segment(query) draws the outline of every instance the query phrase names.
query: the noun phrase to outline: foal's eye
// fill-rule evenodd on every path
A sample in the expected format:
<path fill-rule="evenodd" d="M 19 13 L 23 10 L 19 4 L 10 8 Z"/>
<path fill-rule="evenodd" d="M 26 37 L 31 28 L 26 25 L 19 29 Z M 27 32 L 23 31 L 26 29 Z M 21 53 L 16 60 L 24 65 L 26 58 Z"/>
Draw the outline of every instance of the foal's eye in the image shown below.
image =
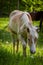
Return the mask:
<path fill-rule="evenodd" d="M 27 32 L 29 32 L 29 29 L 27 27 Z"/>
<path fill-rule="evenodd" d="M 34 40 L 36 43 L 37 39 L 37 38 L 35 38 Z"/>
<path fill-rule="evenodd" d="M 30 39 L 27 40 L 30 41 Z"/>

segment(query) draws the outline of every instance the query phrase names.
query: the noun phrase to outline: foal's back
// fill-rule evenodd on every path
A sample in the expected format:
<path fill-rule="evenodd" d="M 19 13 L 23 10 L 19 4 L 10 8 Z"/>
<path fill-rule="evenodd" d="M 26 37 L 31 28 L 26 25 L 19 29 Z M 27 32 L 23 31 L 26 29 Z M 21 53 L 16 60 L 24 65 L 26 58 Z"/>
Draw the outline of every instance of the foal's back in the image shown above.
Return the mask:
<path fill-rule="evenodd" d="M 23 20 L 25 20 L 27 16 L 28 20 L 30 20 L 29 24 L 30 23 L 31 25 L 31 17 L 29 13 L 20 11 L 18 10 L 14 10 L 16 11 L 11 12 L 10 16 L 10 20 L 9 27 L 14 31 L 18 33 L 20 31 L 20 27 L 26 22 L 23 22 L 21 19 L 24 14 L 26 15 L 25 19 Z"/>

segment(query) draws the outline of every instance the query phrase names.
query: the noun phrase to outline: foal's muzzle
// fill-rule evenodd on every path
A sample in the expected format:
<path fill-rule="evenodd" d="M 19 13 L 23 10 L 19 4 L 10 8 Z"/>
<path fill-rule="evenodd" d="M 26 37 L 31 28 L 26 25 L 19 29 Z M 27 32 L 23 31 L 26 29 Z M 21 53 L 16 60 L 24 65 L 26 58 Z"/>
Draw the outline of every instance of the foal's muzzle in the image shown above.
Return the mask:
<path fill-rule="evenodd" d="M 36 52 L 35 50 L 34 52 L 30 50 L 31 54 L 35 54 Z"/>

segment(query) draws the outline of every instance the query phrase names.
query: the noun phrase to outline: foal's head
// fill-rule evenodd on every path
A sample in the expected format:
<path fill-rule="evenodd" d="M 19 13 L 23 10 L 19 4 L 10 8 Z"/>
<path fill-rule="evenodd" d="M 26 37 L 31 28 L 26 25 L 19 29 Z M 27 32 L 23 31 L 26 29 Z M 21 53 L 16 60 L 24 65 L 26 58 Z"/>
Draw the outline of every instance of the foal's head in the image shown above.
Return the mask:
<path fill-rule="evenodd" d="M 30 52 L 34 54 L 36 51 L 36 45 L 38 37 L 38 34 L 35 28 L 33 26 L 30 31 L 28 32 L 30 32 L 29 35 L 29 39 L 27 40 L 29 40 Z"/>

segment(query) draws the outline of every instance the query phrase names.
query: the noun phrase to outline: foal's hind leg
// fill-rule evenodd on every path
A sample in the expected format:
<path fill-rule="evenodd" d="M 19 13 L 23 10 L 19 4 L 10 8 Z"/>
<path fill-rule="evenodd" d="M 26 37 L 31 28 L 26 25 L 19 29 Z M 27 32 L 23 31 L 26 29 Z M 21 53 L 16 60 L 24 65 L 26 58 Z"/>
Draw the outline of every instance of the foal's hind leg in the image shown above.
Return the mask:
<path fill-rule="evenodd" d="M 17 38 L 17 45 L 16 54 L 18 52 L 19 46 L 19 40 Z"/>

